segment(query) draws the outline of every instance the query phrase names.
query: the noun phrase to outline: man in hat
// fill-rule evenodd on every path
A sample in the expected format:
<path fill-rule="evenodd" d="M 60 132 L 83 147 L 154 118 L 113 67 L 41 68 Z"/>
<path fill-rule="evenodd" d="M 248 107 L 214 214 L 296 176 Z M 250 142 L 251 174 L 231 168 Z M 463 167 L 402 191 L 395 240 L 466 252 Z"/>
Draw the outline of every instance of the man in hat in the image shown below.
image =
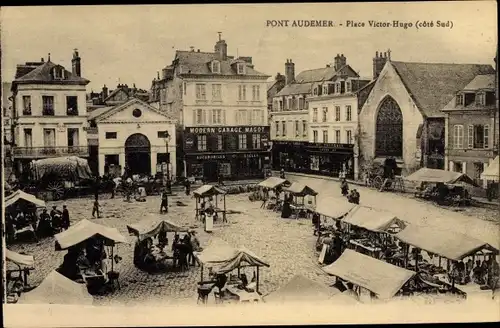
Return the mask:
<path fill-rule="evenodd" d="M 53 230 L 52 232 L 51 218 L 48 212 L 47 213 L 47 208 L 44 208 L 41 214 L 40 215 L 40 221 L 38 225 L 37 232 L 38 235 L 44 237 L 52 234 Z"/>
<path fill-rule="evenodd" d="M 51 210 L 50 214 L 52 225 L 52 227 L 54 231 L 54 233 L 56 233 L 60 232 L 61 228 L 61 214 L 59 210 L 57 210 L 57 206 L 55 205 L 54 205 Z"/>
<path fill-rule="evenodd" d="M 168 194 L 166 189 L 164 189 L 161 195 L 161 201 L 160 210 L 160 214 L 164 213 L 163 212 L 163 209 L 165 209 L 165 212 L 168 213 Z"/>
<path fill-rule="evenodd" d="M 190 235 L 190 241 L 191 245 L 190 252 L 188 255 L 188 263 L 195 267 L 196 261 L 195 257 L 193 253 L 194 251 L 198 251 L 200 247 L 200 243 L 196 236 L 196 232 L 195 230 L 191 230 L 188 232 Z"/>
<path fill-rule="evenodd" d="M 70 221 L 69 212 L 66 205 L 63 205 L 62 220 L 62 227 L 65 231 L 66 230 L 70 227 Z"/>

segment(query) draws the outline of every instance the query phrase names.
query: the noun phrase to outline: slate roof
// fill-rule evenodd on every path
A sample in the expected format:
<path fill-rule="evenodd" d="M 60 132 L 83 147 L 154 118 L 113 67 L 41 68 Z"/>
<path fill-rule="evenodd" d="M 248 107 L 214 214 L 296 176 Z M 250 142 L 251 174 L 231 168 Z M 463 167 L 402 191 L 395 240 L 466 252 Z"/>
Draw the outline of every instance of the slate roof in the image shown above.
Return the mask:
<path fill-rule="evenodd" d="M 419 63 L 391 61 L 391 63 L 400 77 L 409 93 L 424 116 L 429 117 L 442 117 L 445 115 L 441 111 L 453 98 L 457 92 L 465 88 L 477 75 L 496 73 L 491 65 L 467 64 Z"/>
<path fill-rule="evenodd" d="M 19 77 L 14 80 L 14 84 L 33 83 L 39 83 L 62 84 L 70 84 L 85 85 L 89 83 L 90 81 L 81 77 L 74 75 L 68 70 L 64 69 L 65 73 L 65 79 L 53 79 L 51 72 L 54 67 L 63 67 L 52 62 L 48 61 L 38 66 L 30 71 L 26 74 Z"/>
<path fill-rule="evenodd" d="M 474 78 L 464 89 L 464 91 L 474 91 L 488 89 L 495 89 L 495 74 L 488 74 L 486 75 L 479 75 Z"/>
<path fill-rule="evenodd" d="M 104 107 L 100 107 L 95 109 L 88 114 L 88 120 L 93 120 L 97 118 L 99 116 L 105 113 L 111 109 L 115 107 L 116 106 L 108 106 Z"/>
<path fill-rule="evenodd" d="M 17 65 L 16 70 L 15 79 L 17 79 L 27 74 L 39 66 L 44 64 L 44 62 L 27 62 L 27 63 L 19 65 Z"/>
<path fill-rule="evenodd" d="M 307 94 L 311 92 L 313 83 L 312 82 L 310 83 L 294 83 L 286 85 L 276 96 L 281 96 L 299 94 Z"/>
<path fill-rule="evenodd" d="M 210 65 L 211 61 L 216 59 L 220 61 L 221 73 L 215 75 L 230 76 L 242 76 L 237 74 L 236 70 L 231 67 L 231 62 L 233 61 L 233 57 L 228 56 L 227 60 L 221 61 L 216 53 L 185 51 L 176 51 L 176 57 L 177 63 L 181 68 L 181 74 L 184 75 L 188 74 L 199 75 L 214 75 L 210 69 Z M 263 73 L 257 71 L 247 65 L 245 76 L 264 77 L 271 77 Z"/>

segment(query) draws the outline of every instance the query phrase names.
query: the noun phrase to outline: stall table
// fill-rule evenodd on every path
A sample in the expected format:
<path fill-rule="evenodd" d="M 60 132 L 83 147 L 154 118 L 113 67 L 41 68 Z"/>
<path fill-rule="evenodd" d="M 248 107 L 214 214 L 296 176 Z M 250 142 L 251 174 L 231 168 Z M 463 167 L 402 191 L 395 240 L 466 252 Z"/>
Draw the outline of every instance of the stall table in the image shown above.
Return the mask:
<path fill-rule="evenodd" d="M 365 252 L 359 250 L 361 249 L 367 251 L 368 251 L 371 256 L 376 258 L 380 258 L 381 256 L 382 248 L 372 245 L 369 246 L 361 242 L 366 240 L 350 240 L 349 243 L 353 245 L 354 249 L 355 250 L 361 252 L 359 253 L 363 253 Z"/>

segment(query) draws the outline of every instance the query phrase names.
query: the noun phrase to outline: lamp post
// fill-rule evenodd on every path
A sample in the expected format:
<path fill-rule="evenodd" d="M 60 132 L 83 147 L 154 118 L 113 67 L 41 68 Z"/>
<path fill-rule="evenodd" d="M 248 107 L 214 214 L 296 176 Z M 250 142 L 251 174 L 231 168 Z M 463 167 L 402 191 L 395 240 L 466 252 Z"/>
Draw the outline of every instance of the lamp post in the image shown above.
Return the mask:
<path fill-rule="evenodd" d="M 166 158 L 167 172 L 167 180 L 166 184 L 167 188 L 167 192 L 170 193 L 171 191 L 170 171 L 170 165 L 169 146 L 170 136 L 168 131 L 167 129 L 164 133 L 164 138 L 166 145 L 166 154 L 167 160 Z"/>

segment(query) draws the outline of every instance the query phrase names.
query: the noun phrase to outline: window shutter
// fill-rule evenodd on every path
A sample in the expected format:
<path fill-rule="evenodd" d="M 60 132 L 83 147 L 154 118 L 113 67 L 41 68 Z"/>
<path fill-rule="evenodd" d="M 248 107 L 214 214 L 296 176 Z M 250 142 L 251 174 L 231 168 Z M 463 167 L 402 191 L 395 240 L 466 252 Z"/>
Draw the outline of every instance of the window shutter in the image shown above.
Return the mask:
<path fill-rule="evenodd" d="M 195 108 L 193 111 L 193 124 L 198 124 L 197 119 L 197 111 Z"/>
<path fill-rule="evenodd" d="M 454 169 L 454 163 L 453 161 L 449 161 L 448 171 L 453 171 Z"/>
<path fill-rule="evenodd" d="M 212 124 L 214 123 L 213 120 L 214 111 L 216 111 L 212 109 L 210 110 L 206 110 L 207 114 L 208 117 L 206 118 L 208 119 L 207 122 L 208 124 Z"/>
<path fill-rule="evenodd" d="M 261 117 L 261 124 L 264 125 L 265 125 L 265 111 L 260 111 Z"/>
<path fill-rule="evenodd" d="M 221 112 L 221 118 L 222 124 L 226 124 L 226 113 L 225 109 L 222 109 Z"/>
<path fill-rule="evenodd" d="M 206 124 L 207 122 L 207 110 L 202 110 L 202 124 Z"/>
<path fill-rule="evenodd" d="M 474 144 L 474 126 L 472 125 L 468 125 L 468 148 L 473 148 Z"/>
<path fill-rule="evenodd" d="M 483 142 L 484 140 L 484 147 L 485 149 L 489 148 L 489 125 L 484 125 L 484 132 L 483 130 L 484 135 L 483 138 L 484 136 Z"/>
<path fill-rule="evenodd" d="M 467 170 L 467 162 L 462 162 L 463 166 L 462 164 L 462 173 L 465 174 L 466 174 Z"/>

